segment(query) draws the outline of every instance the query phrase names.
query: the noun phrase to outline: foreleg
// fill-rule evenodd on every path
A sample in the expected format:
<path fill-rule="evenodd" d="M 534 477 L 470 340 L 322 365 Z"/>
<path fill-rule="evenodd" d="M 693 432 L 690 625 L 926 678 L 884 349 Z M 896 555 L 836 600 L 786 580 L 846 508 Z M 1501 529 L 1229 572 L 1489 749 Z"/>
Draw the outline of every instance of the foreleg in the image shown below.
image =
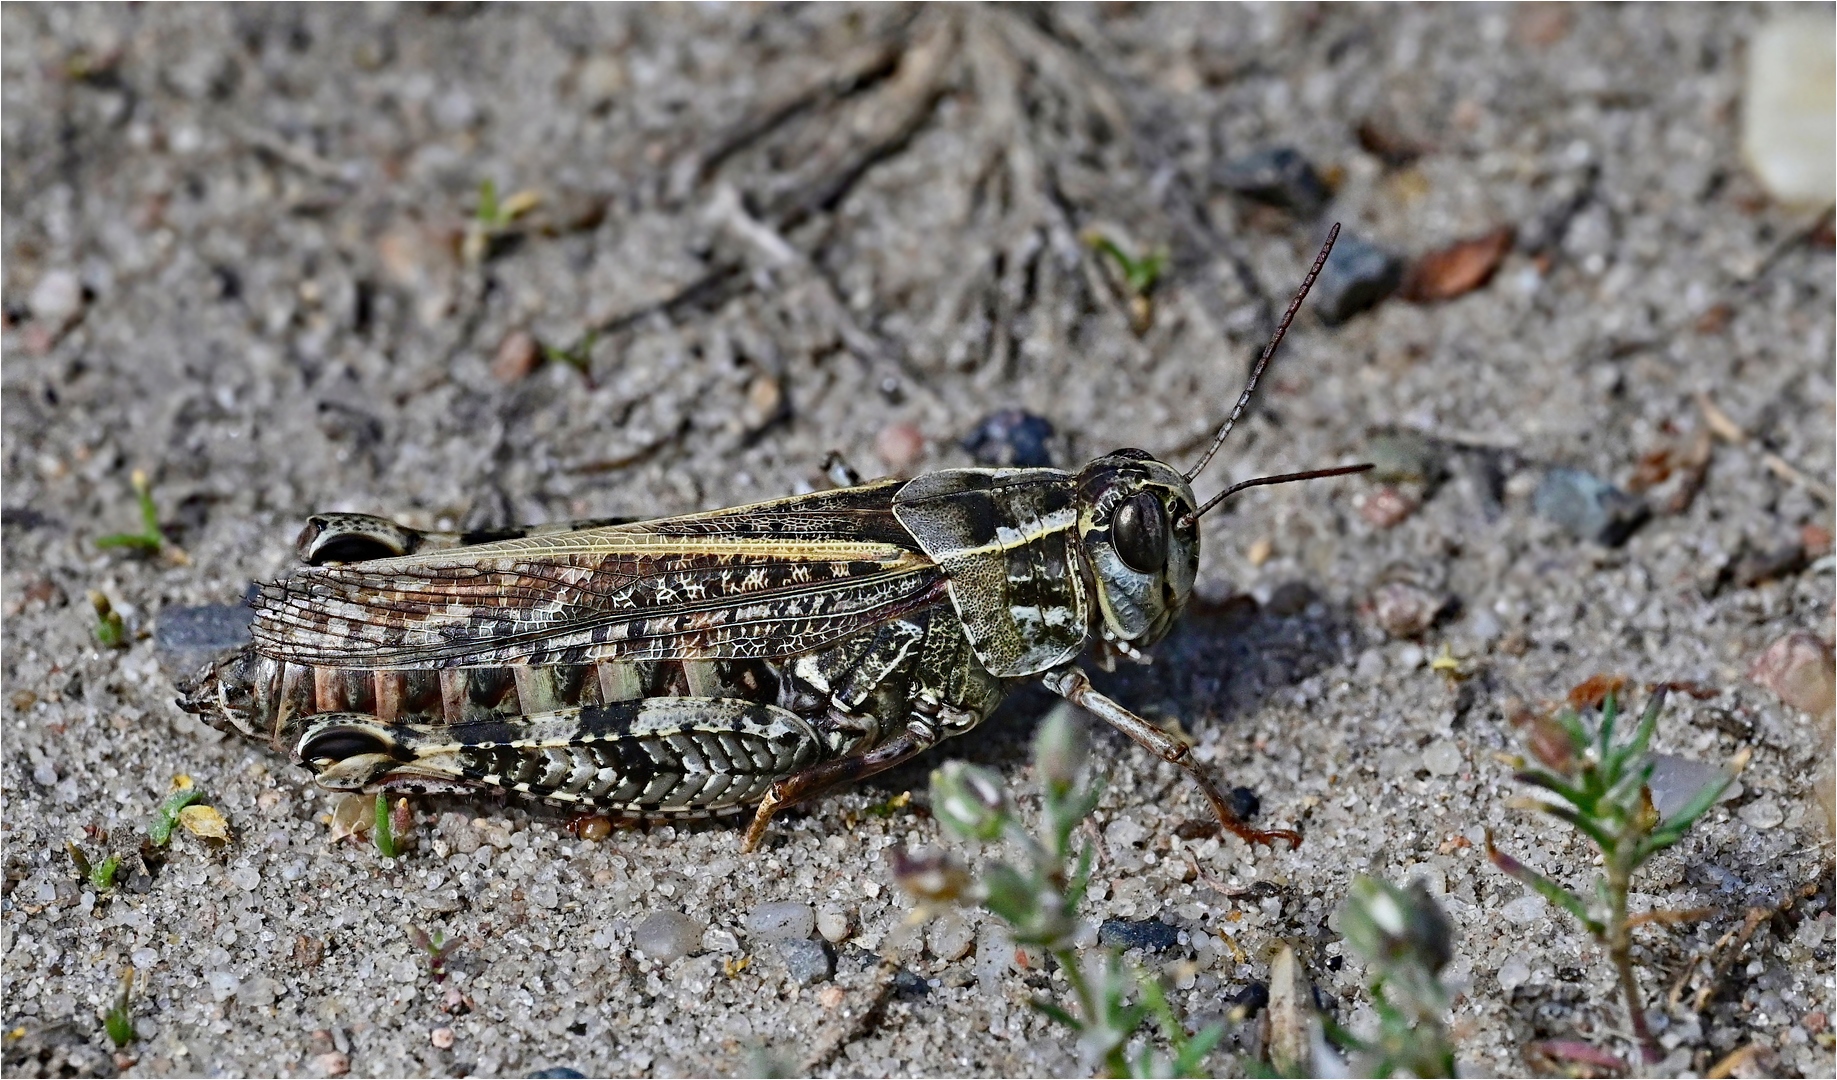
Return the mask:
<path fill-rule="evenodd" d="M 1084 673 L 1074 667 L 1046 673 L 1042 678 L 1043 685 L 1067 700 L 1093 714 L 1128 736 L 1138 744 L 1183 770 L 1200 788 L 1210 802 L 1222 825 L 1250 843 L 1272 844 L 1277 840 L 1289 841 L 1291 848 L 1298 847 L 1302 838 L 1299 833 L 1289 830 L 1262 830 L 1251 827 L 1235 814 L 1227 799 L 1192 759 L 1190 745 L 1156 727 L 1095 690 Z"/>

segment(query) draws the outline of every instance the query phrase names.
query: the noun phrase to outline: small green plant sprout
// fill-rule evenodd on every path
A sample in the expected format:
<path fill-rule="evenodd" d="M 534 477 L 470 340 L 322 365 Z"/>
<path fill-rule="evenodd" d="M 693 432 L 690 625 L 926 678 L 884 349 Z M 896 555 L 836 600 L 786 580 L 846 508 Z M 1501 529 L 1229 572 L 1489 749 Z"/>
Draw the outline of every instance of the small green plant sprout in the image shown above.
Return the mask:
<path fill-rule="evenodd" d="M 481 265 L 490 255 L 496 242 L 506 233 L 517 219 L 540 205 L 542 198 L 538 192 L 525 189 L 500 200 L 494 180 L 488 178 L 481 181 L 478 202 L 462 243 L 462 254 L 467 264 L 473 266 Z"/>
<path fill-rule="evenodd" d="M 92 864 L 81 849 L 74 842 L 67 842 L 66 846 L 70 857 L 79 875 L 88 881 L 91 886 L 99 892 L 104 892 L 114 887 L 120 866 L 119 856 L 111 854 L 98 863 Z"/>
<path fill-rule="evenodd" d="M 598 340 L 598 332 L 590 329 L 574 344 L 567 346 L 540 345 L 543 358 L 546 362 L 566 365 L 575 369 L 591 382 L 591 369 L 592 351 Z"/>
<path fill-rule="evenodd" d="M 1005 841 L 1020 852 L 1018 865 L 999 860 L 989 864 L 978 881 L 956 857 L 946 852 L 897 848 L 890 852 L 895 878 L 925 909 L 971 900 L 1006 922 L 1016 945 L 1051 956 L 1070 986 L 1073 1000 L 1069 1008 L 1047 999 L 1035 999 L 1033 1007 L 1076 1032 L 1081 1050 L 1104 1076 L 1193 1076 L 1224 1032 L 1217 1024 L 1189 1036 L 1156 979 L 1126 967 L 1114 950 L 1100 947 L 1081 959 L 1074 943 L 1083 928 L 1076 911 L 1086 891 L 1094 853 L 1088 846 L 1073 844 L 1073 833 L 1096 805 L 1100 787 L 1085 776 L 1088 753 L 1083 732 L 1067 710 L 1056 710 L 1042 724 L 1034 744 L 1034 771 L 1042 787 L 1042 823 L 1037 837 L 1021 822 L 996 773 L 954 760 L 932 773 L 931 811 L 949 833 L 962 840 Z M 1155 1019 L 1174 1054 L 1171 1059 L 1145 1047 L 1131 1057 L 1128 1044 L 1143 1022 Z"/>
<path fill-rule="evenodd" d="M 98 548 L 131 548 L 150 554 L 158 554 L 166 543 L 158 522 L 158 512 L 150 493 L 150 479 L 145 470 L 137 469 L 131 474 L 131 483 L 137 498 L 143 529 L 137 533 L 111 534 L 97 538 L 94 542 Z"/>
<path fill-rule="evenodd" d="M 1088 246 L 1115 263 L 1127 296 L 1131 326 L 1139 334 L 1145 331 L 1153 320 L 1152 294 L 1166 272 L 1169 258 L 1166 249 L 1158 248 L 1138 257 L 1131 255 L 1110 236 L 1097 229 L 1088 229 L 1081 236 Z"/>
<path fill-rule="evenodd" d="M 1140 257 L 1133 257 L 1108 235 L 1096 230 L 1089 230 L 1083 237 L 1089 247 L 1113 260 L 1122 276 L 1124 286 L 1132 297 L 1145 297 L 1151 293 L 1164 274 L 1168 263 L 1168 254 L 1165 249 L 1157 248 Z"/>
<path fill-rule="evenodd" d="M 129 633 L 122 617 L 105 594 L 98 590 L 90 589 L 88 594 L 95 616 L 92 632 L 96 642 L 105 648 L 125 648 L 129 642 Z"/>
<path fill-rule="evenodd" d="M 1632 930 L 1643 923 L 1674 921 L 1702 913 L 1628 914 L 1632 875 L 1655 854 L 1678 843 L 1693 824 L 1716 803 L 1748 761 L 1748 750 L 1738 753 L 1722 777 L 1705 785 L 1668 817 L 1661 818 L 1647 785 L 1654 768 L 1647 752 L 1670 686 L 1656 686 L 1630 739 L 1616 740 L 1621 680 L 1595 678 L 1571 693 L 1571 705 L 1552 716 L 1530 717 L 1525 742 L 1535 765 L 1516 758 L 1517 780 L 1547 793 L 1542 799 L 1524 800 L 1516 804 L 1555 817 L 1585 836 L 1599 851 L 1605 872 L 1595 882 L 1592 900 L 1571 891 L 1496 848 L 1489 829 L 1485 843 L 1491 863 L 1576 919 L 1604 948 L 1614 964 L 1634 1041 L 1648 1063 L 1663 1056 L 1649 1031 L 1631 954 Z M 1600 703 L 1598 721 L 1591 723 L 1576 706 L 1590 704 L 1591 687 Z"/>
<path fill-rule="evenodd" d="M 386 858 L 397 858 L 408 846 L 406 842 L 413 828 L 413 814 L 405 798 L 399 799 L 394 807 L 390 807 L 386 794 L 378 793 L 375 802 L 375 812 L 372 839 L 379 854 Z"/>
<path fill-rule="evenodd" d="M 437 929 L 430 934 L 418 927 L 412 925 L 409 929 L 410 938 L 417 948 L 423 951 L 428 959 L 430 973 L 436 982 L 443 982 L 447 975 L 446 963 L 459 944 L 459 939 L 447 940 L 443 932 Z"/>
<path fill-rule="evenodd" d="M 178 826 L 182 812 L 189 806 L 200 801 L 204 797 L 202 792 L 186 783 L 166 797 L 157 808 L 148 828 L 148 838 L 153 845 L 162 847 L 169 843 L 174 829 Z"/>
<path fill-rule="evenodd" d="M 106 1012 L 104 1020 L 106 1033 L 111 1041 L 118 1049 L 124 1047 L 138 1037 L 132 1023 L 129 1007 L 129 999 L 136 971 L 131 966 L 123 971 L 117 996 L 112 1007 Z"/>
<path fill-rule="evenodd" d="M 1374 1039 L 1366 1040 L 1328 1022 L 1327 1037 L 1354 1056 L 1355 1075 L 1386 1077 L 1405 1073 L 1419 1077 L 1454 1077 L 1454 1051 L 1444 1019 L 1453 1001 L 1439 974 L 1452 958 L 1452 925 L 1420 880 L 1405 888 L 1362 875 L 1354 880 L 1342 911 L 1341 928 L 1346 940 L 1369 964 L 1367 987 L 1380 1024 Z"/>

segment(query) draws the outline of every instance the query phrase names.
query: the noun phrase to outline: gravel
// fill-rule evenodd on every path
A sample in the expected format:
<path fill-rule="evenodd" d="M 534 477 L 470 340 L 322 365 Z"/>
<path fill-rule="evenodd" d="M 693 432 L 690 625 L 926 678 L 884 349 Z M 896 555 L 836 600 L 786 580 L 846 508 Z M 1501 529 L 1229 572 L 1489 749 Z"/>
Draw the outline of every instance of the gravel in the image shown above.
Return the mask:
<path fill-rule="evenodd" d="M 744 922 L 746 932 L 751 936 L 766 940 L 809 939 L 817 926 L 817 913 L 810 905 L 791 901 L 761 904 L 747 912 Z"/>
<path fill-rule="evenodd" d="M 1565 913 L 1526 896 L 1485 862 L 1486 828 L 1505 851 L 1586 892 L 1594 853 L 1559 825 L 1513 807 L 1522 791 L 1498 756 L 1522 751 L 1512 717 L 1553 706 L 1596 673 L 1690 683 L 1716 696 L 1672 695 L 1652 750 L 1715 768 L 1753 752 L 1738 795 L 1717 807 L 1635 884 L 1638 910 L 1713 908 L 1693 923 L 1641 928 L 1636 957 L 1679 1067 L 1707 1074 L 1727 1052 L 1755 1045 L 1757 1072 L 1829 1075 L 1831 890 L 1818 796 L 1829 727 L 1746 677 L 1770 644 L 1832 635 L 1829 550 L 1758 581 L 1721 573 L 1745 553 L 1832 525 L 1834 273 L 1819 210 L 1774 202 L 1741 162 L 1746 45 L 1771 10 L 1734 6 L 928 8 L 896 63 L 877 47 L 904 8 L 365 5 L 352 7 L 9 5 L 0 10 L 1 974 L 7 1075 L 748 1074 L 756 1050 L 807 1075 L 1075 1075 L 1075 1041 L 1028 1003 L 1058 991 L 976 912 L 958 912 L 974 947 L 948 960 L 962 938 L 910 929 L 884 851 L 950 842 L 923 812 L 930 768 L 961 756 L 995 770 L 1036 814 L 1027 743 L 1048 698 L 1020 690 L 1001 714 L 932 754 L 781 815 L 761 851 L 738 852 L 742 820 L 623 825 L 598 842 L 569 834 L 567 812 L 485 794 L 412 798 L 415 848 L 381 860 L 366 836 L 334 836 L 336 798 L 263 750 L 173 709 L 160 643 L 182 607 L 238 610 L 249 585 L 291 567 L 307 514 L 378 513 L 454 529 L 604 515 L 689 513 L 827 484 L 821 462 L 832 449 L 863 469 L 970 466 L 962 439 L 999 409 L 1050 421 L 1055 464 L 1138 445 L 1183 466 L 1195 460 L 1240 387 L 1330 222 L 1404 261 L 1513 224 L 1519 238 L 1482 288 L 1431 306 L 1392 297 L 1356 313 L 1319 292 L 1304 308 L 1254 403 L 1195 489 L 1360 460 L 1378 433 L 1414 433 L 1446 455 L 1448 480 L 1364 478 L 1247 489 L 1205 519 L 1197 601 L 1152 664 L 1093 676 L 1118 700 L 1194 739 L 1194 755 L 1220 785 L 1260 796 L 1259 823 L 1307 840 L 1293 852 L 1178 827 L 1210 812 L 1173 767 L 1094 732 L 1107 784 L 1091 825 L 1102 839 L 1084 917 L 1162 922 L 1188 943 L 1152 955 L 1187 1018 L 1212 1017 L 1269 974 L 1272 948 L 1289 942 L 1307 978 L 1347 1016 L 1370 1005 L 1334 916 L 1354 874 L 1435 874 L 1453 927 L 1463 1069 L 1518 1076 L 1535 1040 L 1583 1040 L 1623 1052 L 1614 977 Z M 1653 516 L 1616 548 L 1581 538 L 1537 512 L 1535 491 L 1552 468 L 1576 469 L 1628 493 L 1646 461 L 1682 461 L 1712 435 L 1702 484 L 1650 488 Z M 1334 183 L 1310 222 L 1210 183 L 1221 162 L 1261 147 L 1290 146 Z M 817 932 L 839 938 L 835 974 L 800 986 L 753 940 L 745 920 L 765 904 L 818 909 Z M 139 839 L 176 777 L 189 777 L 230 825 L 226 843 L 179 831 L 157 866 L 140 864 Z M 1403 582 L 1453 602 L 1418 637 L 1392 640 L 1368 603 L 1380 585 Z M 1136 305 L 1080 236 L 1088 227 L 1136 253 L 1167 249 L 1168 271 Z M 158 556 L 96 548 L 93 541 L 140 528 L 131 477 L 145 469 L 171 546 Z M 487 245 L 472 244 L 481 182 L 542 201 Z M 65 844 L 108 848 L 135 886 L 97 893 L 74 875 Z M 102 1033 L 125 967 L 135 968 L 129 1011 L 142 1036 L 118 1058 Z M 1793 906 L 1764 921 L 1715 978 L 1703 960 L 1750 908 Z M 1809 641 L 1760 671 L 1789 693 L 1818 690 Z M 1377 483 L 1411 484 L 1409 516 L 1381 527 L 1357 511 Z M 589 370 L 497 349 L 516 332 L 590 357 Z M 119 650 L 93 639 L 89 589 L 121 612 L 130 640 Z M 1242 1075 L 1255 1032 L 1242 1026 L 1205 1063 Z M 453 943 L 438 978 L 414 931 Z M 1413 156 L 1378 151 L 1382 128 L 1416 145 Z M 1741 436 L 1714 433 L 1700 390 Z"/>

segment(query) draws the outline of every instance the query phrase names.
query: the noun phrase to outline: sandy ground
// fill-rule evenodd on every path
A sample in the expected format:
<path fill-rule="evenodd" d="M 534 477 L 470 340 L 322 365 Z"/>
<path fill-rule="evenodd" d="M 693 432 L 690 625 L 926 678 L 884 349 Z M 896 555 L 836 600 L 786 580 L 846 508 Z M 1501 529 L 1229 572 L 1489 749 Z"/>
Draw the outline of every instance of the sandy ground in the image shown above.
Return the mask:
<path fill-rule="evenodd" d="M 1833 275 L 1828 221 L 1770 203 L 1737 154 L 1744 43 L 1770 11 L 1745 7 L 1411 8 L 1102 6 L 1051 11 L 816 7 L 494 8 L 450 4 L 335 7 L 4 7 L 4 69 L 4 989 L 8 1074 L 749 1074 L 763 1060 L 824 1074 L 1053 1074 L 1082 1069 L 1073 1042 L 1025 1003 L 1050 985 L 973 913 L 912 929 L 883 849 L 941 837 L 916 809 L 868 814 L 952 754 L 990 765 L 1027 791 L 1026 738 L 1049 698 L 1026 691 L 984 728 L 901 770 L 783 817 L 767 850 L 744 857 L 724 822 L 571 838 L 561 813 L 482 797 L 421 800 L 414 850 L 392 861 L 329 830 L 334 801 L 284 762 L 179 715 L 158 642 L 163 611 L 237 601 L 252 581 L 284 574 L 307 513 L 359 509 L 429 526 L 685 512 L 811 489 L 831 448 L 873 473 L 970 464 L 960 441 L 996 408 L 1048 418 L 1061 465 L 1129 444 L 1187 462 L 1219 419 L 1330 221 L 1406 258 L 1511 225 L 1517 238 L 1486 286 L 1441 304 L 1391 300 L 1333 327 L 1305 312 L 1255 411 L 1202 485 L 1358 459 L 1389 429 L 1439 439 L 1448 481 L 1395 489 L 1421 506 L 1387 528 L 1374 479 L 1252 490 L 1207 523 L 1200 607 L 1149 668 L 1106 683 L 1126 704 L 1182 722 L 1211 768 L 1261 796 L 1261 821 L 1306 830 L 1294 853 L 1174 835 L 1204 805 L 1175 772 L 1103 733 L 1102 858 L 1088 916 L 1167 921 L 1181 943 L 1142 962 L 1167 969 L 1191 1018 L 1221 1016 L 1286 939 L 1342 1020 L 1367 1021 L 1361 971 L 1331 917 L 1355 871 L 1427 879 L 1455 923 L 1460 1057 L 1473 1074 L 1521 1072 L 1528 1042 L 1575 1038 L 1625 1052 L 1607 964 L 1576 925 L 1486 865 L 1476 843 L 1488 825 L 1519 858 L 1580 887 L 1591 852 L 1509 804 L 1513 703 L 1547 704 L 1596 671 L 1719 689 L 1669 711 L 1657 748 L 1711 764 L 1753 749 L 1737 794 L 1640 877 L 1636 906 L 1717 909 L 1701 924 L 1642 932 L 1638 956 L 1673 1075 L 1753 1043 L 1746 1070 L 1830 1075 L 1831 849 L 1809 789 L 1829 736 L 1744 675 L 1768 644 L 1795 630 L 1831 637 L 1830 506 L 1768 465 L 1768 454 L 1831 483 Z M 1753 439 L 1720 443 L 1694 500 L 1675 476 L 1646 494 L 1656 513 L 1621 547 L 1581 541 L 1532 506 L 1544 469 L 1568 465 L 1630 487 L 1642 458 L 1697 445 L 1702 390 Z M 1327 209 L 1301 218 L 1224 191 L 1220 166 L 1271 146 L 1297 147 L 1335 186 Z M 145 820 L 181 774 L 205 791 L 234 834 L 218 847 L 181 831 L 156 874 L 138 861 Z M 757 908 L 808 904 L 845 936 L 834 976 L 800 984 Z M 1172 253 L 1146 321 L 1079 235 L 1094 227 L 1129 250 Z M 96 537 L 135 528 L 132 472 L 144 469 L 178 559 L 98 550 Z M 1744 915 L 1796 897 L 1727 964 L 1701 1012 L 1691 966 Z M 1373 590 L 1403 580 L 1450 611 L 1414 641 L 1386 633 Z M 688 915 L 690 955 L 662 964 L 633 950 L 640 923 L 660 910 Z M 72 871 L 65 843 L 125 856 L 126 884 L 99 896 Z M 475 225 L 481 181 L 542 201 L 491 236 Z M 100 1021 L 129 965 L 137 1043 L 114 1054 Z M 124 613 L 133 642 L 119 651 L 93 641 L 89 589 Z M 1773 575 L 1740 563 L 1801 544 L 1808 525 L 1825 533 Z M 458 942 L 437 980 L 410 930 Z M 1252 1021 L 1207 1066 L 1241 1074 Z M 589 358 L 536 364 L 538 343 Z M 1430 668 L 1445 648 L 1464 679 Z"/>

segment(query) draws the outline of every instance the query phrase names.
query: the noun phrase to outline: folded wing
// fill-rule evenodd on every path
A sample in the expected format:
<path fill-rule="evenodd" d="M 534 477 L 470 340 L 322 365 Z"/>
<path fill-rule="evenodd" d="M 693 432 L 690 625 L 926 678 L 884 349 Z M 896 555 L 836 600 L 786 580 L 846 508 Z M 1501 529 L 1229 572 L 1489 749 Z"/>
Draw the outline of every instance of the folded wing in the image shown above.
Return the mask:
<path fill-rule="evenodd" d="M 292 662 L 353 668 L 439 668 L 494 664 L 566 664 L 613 660 L 758 658 L 798 654 L 941 600 L 943 573 L 906 535 L 890 511 L 894 482 L 698 515 L 540 535 L 350 564 L 309 567 L 260 590 L 252 638 L 263 654 Z"/>

